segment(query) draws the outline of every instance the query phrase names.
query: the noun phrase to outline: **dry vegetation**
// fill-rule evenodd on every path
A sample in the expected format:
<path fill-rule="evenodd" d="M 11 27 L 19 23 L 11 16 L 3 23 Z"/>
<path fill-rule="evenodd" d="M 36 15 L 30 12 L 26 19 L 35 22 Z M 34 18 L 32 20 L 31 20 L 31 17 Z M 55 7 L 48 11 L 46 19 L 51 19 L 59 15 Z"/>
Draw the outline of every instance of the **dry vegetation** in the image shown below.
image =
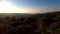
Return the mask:
<path fill-rule="evenodd" d="M 0 18 L 0 34 L 60 34 L 60 16 L 59 18 L 60 14 L 58 17 L 57 15 L 54 17 L 48 17 L 36 18 L 30 18 L 32 17 L 24 18 L 25 17 L 17 18 L 14 17 L 10 18 L 11 17 Z"/>

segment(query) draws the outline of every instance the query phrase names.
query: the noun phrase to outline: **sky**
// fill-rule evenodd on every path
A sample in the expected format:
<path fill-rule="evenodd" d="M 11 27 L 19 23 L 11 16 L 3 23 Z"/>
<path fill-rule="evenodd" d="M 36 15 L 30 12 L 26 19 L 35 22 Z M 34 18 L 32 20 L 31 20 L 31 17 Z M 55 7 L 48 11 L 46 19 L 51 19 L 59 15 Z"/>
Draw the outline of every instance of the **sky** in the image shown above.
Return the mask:
<path fill-rule="evenodd" d="M 60 0 L 0 0 L 0 5 L 1 9 L 0 7 L 0 13 L 33 13 L 31 14 L 36 13 L 43 13 L 56 11 L 60 11 Z M 2 6 L 2 7 L 1 8 L 1 6 Z M 8 10 L 7 11 L 7 9 L 8 9 Z M 3 10 L 4 10 L 4 11 L 3 12 Z"/>

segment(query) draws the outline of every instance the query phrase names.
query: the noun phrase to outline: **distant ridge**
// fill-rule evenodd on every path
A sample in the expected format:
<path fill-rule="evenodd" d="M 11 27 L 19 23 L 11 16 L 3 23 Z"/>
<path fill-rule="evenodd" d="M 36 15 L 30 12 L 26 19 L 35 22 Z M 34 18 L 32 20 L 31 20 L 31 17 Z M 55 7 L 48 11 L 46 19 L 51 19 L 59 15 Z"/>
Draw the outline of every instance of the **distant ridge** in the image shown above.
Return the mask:
<path fill-rule="evenodd" d="M 55 11 L 55 12 L 43 13 L 40 14 L 40 13 L 32 15 L 32 17 L 38 18 L 39 17 L 47 17 L 56 16 L 60 15 L 60 11 Z"/>
<path fill-rule="evenodd" d="M 11 14 L 5 13 L 0 13 L 0 17 L 7 17 L 5 16 L 12 17 L 27 17 L 31 16 L 31 14 L 27 14 L 17 13 L 9 13 Z"/>
<path fill-rule="evenodd" d="M 43 13 L 32 14 L 22 13 L 9 13 L 11 14 L 5 13 L 0 13 L 0 17 L 4 17 L 8 16 L 9 17 L 14 17 L 12 16 L 17 17 L 36 17 L 34 18 L 41 17 L 45 17 L 49 16 L 60 15 L 60 11 L 55 11 L 55 12 Z"/>

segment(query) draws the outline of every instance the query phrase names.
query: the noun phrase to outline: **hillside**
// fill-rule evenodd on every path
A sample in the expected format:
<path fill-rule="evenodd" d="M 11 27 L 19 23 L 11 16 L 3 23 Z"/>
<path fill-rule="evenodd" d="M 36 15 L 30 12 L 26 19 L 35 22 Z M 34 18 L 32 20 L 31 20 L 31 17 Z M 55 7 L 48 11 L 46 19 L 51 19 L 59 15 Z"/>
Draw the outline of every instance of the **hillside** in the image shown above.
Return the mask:
<path fill-rule="evenodd" d="M 45 13 L 41 14 L 40 13 L 38 14 L 20 14 L 16 13 L 12 14 L 3 14 L 5 13 L 0 14 L 0 34 L 60 34 L 60 11 L 56 11 L 56 12 Z M 26 17 L 28 18 L 25 18 Z M 32 19 L 32 17 L 33 17 L 33 18 Z"/>

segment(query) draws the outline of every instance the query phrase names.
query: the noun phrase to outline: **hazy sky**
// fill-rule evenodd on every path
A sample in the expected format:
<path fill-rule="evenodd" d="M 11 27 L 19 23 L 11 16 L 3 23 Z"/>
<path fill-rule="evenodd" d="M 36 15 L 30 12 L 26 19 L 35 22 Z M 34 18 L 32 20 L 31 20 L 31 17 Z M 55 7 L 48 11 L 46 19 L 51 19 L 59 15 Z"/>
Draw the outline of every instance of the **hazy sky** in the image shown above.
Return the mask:
<path fill-rule="evenodd" d="M 1 12 L 2 10 L 6 10 L 5 13 L 9 13 L 10 12 L 10 13 L 14 13 L 15 10 L 15 13 L 45 13 L 45 12 L 59 11 L 60 10 L 60 0 L 0 0 L 0 4 L 1 6 L 0 6 L 1 8 L 0 9 L 2 8 L 2 10 L 0 10 Z M 1 1 L 5 1 L 5 3 Z M 2 4 L 6 6 L 2 6 Z M 3 8 L 2 7 L 5 7 L 5 9 Z M 10 9 L 7 11 L 8 8 Z M 8 6 L 8 8 L 6 8 Z M 4 11 L 2 12 L 3 13 Z M 15 9 L 15 8 L 17 8 Z M 7 3 L 6 3 L 7 2 Z M 6 5 L 5 4 L 6 4 Z M 2 7 L 1 6 L 2 6 Z M 13 7 L 13 8 L 12 8 Z"/>

